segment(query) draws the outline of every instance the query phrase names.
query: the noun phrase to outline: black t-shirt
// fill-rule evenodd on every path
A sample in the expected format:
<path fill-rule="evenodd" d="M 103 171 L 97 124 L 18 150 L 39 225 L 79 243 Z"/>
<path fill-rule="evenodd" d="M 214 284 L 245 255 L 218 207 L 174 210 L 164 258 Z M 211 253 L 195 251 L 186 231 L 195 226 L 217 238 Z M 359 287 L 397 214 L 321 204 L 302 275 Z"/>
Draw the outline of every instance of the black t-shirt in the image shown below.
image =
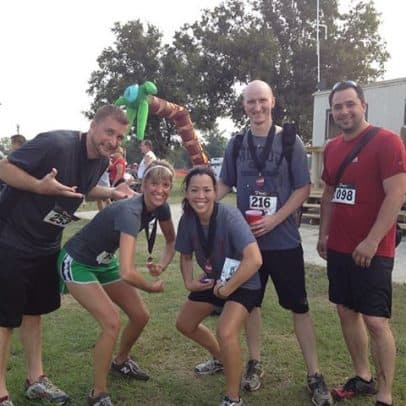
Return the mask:
<path fill-rule="evenodd" d="M 0 198 L 0 244 L 13 247 L 28 256 L 46 255 L 58 252 L 63 229 L 62 225 L 69 223 L 70 218 L 84 199 L 42 195 L 16 189 L 7 185 Z M 9 162 L 17 166 L 37 179 L 41 179 L 55 167 L 57 171 L 56 179 L 61 183 L 68 186 L 77 186 L 77 191 L 86 195 L 95 186 L 108 165 L 108 159 L 87 159 L 86 134 L 81 134 L 76 131 L 54 131 L 40 134 L 32 140 L 26 143 L 8 157 Z"/>

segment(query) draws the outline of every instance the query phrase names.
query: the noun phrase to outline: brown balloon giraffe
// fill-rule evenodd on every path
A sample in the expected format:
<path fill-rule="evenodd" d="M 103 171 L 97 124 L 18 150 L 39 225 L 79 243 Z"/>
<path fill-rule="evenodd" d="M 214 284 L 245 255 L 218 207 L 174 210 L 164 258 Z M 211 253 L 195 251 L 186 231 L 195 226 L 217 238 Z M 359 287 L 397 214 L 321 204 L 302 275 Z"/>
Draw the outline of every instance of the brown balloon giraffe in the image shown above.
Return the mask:
<path fill-rule="evenodd" d="M 189 153 L 193 165 L 208 165 L 208 159 L 196 135 L 190 116 L 189 112 L 186 108 L 159 98 L 155 96 L 151 95 L 148 96 L 149 112 L 150 113 L 162 118 L 170 119 L 174 122 L 176 129 L 182 140 L 183 145 Z"/>

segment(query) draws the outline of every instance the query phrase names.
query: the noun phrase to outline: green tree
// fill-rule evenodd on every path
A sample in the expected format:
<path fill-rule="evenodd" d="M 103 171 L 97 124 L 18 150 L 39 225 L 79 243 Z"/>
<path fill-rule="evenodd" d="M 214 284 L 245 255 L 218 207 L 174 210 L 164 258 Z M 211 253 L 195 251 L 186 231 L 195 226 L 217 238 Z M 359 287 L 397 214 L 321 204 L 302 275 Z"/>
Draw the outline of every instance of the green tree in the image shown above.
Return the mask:
<path fill-rule="evenodd" d="M 279 0 L 253 0 L 249 1 L 229 0 L 220 6 L 206 12 L 200 20 L 191 25 L 186 25 L 176 34 L 173 45 L 174 51 L 194 75 L 193 87 L 189 90 L 189 97 L 196 100 L 195 110 L 204 110 L 198 114 L 214 124 L 214 117 L 222 114 L 231 116 L 236 123 L 241 125 L 244 121 L 239 97 L 241 84 L 254 79 L 263 79 L 272 85 L 277 99 L 274 115 L 275 121 L 292 120 L 296 122 L 305 140 L 311 139 L 313 99 L 312 93 L 316 91 L 317 71 L 316 48 L 316 8 L 314 0 L 289 1 Z M 328 87 L 341 78 L 350 77 L 363 83 L 375 80 L 383 74 L 383 66 L 388 57 L 384 42 L 378 33 L 380 20 L 372 1 L 361 1 L 345 14 L 339 14 L 336 0 L 326 0 L 321 3 L 321 23 L 328 26 L 328 39 L 321 41 L 322 66 L 322 77 Z"/>
<path fill-rule="evenodd" d="M 100 104 L 114 101 L 129 84 L 151 80 L 157 85 L 160 97 L 184 106 L 189 110 L 197 129 L 204 131 L 215 130 L 217 117 L 231 116 L 236 126 L 243 126 L 245 121 L 241 105 L 241 87 L 251 80 L 260 79 L 267 81 L 273 87 L 277 102 L 273 114 L 277 124 L 287 120 L 296 122 L 305 141 L 311 140 L 312 125 L 313 93 L 317 90 L 316 27 L 316 6 L 314 0 L 228 0 L 211 10 L 205 10 L 198 21 L 183 26 L 176 32 L 170 45 L 163 44 L 161 31 L 151 25 L 144 25 L 138 20 L 124 24 L 116 23 L 112 30 L 116 37 L 114 45 L 105 49 L 98 59 L 99 69 L 92 73 L 89 83 L 88 93 L 94 97 L 89 118 Z M 346 13 L 340 14 L 338 10 L 338 0 L 324 0 L 320 5 L 320 22 L 328 27 L 328 38 L 320 40 L 321 68 L 321 77 L 328 87 L 338 80 L 348 78 L 364 83 L 377 80 L 384 72 L 384 64 L 389 56 L 385 49 L 385 44 L 378 32 L 380 18 L 371 0 L 361 0 Z M 149 116 L 147 135 L 154 142 L 159 156 L 166 156 L 169 147 L 174 141 L 174 123 Z"/>

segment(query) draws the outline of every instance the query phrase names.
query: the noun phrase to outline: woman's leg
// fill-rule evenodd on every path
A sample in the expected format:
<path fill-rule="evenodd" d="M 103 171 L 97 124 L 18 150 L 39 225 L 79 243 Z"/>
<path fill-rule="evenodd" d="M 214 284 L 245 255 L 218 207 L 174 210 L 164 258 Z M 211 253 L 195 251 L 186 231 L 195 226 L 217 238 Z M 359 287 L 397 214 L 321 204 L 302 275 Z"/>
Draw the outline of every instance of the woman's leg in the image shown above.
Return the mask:
<path fill-rule="evenodd" d="M 196 342 L 208 350 L 215 359 L 220 359 L 220 346 L 213 332 L 201 323 L 204 319 L 210 315 L 214 307 L 212 304 L 204 302 L 199 302 L 188 300 L 182 307 L 177 317 L 176 323 L 176 327 L 182 334 Z"/>
<path fill-rule="evenodd" d="M 240 388 L 242 365 L 240 343 L 240 334 L 243 329 L 246 320 L 248 316 L 248 312 L 246 308 L 239 303 L 232 301 L 227 301 L 221 314 L 217 328 L 217 336 L 220 344 L 221 358 L 223 364 L 226 381 L 226 395 L 231 399 L 238 400 L 240 396 Z"/>
<path fill-rule="evenodd" d="M 123 281 L 119 281 L 116 283 L 108 284 L 103 286 L 110 298 L 125 312 L 128 317 L 128 322 L 121 335 L 119 347 L 119 350 L 114 360 L 119 364 L 122 364 L 128 357 L 133 346 L 141 334 L 148 321 L 150 316 L 147 308 L 136 288 L 131 286 Z"/>
<path fill-rule="evenodd" d="M 102 329 L 101 333 L 97 339 L 94 351 L 94 389 L 93 396 L 97 396 L 103 392 L 107 392 L 107 376 L 110 366 L 114 347 L 120 328 L 120 318 L 117 310 L 112 302 L 99 283 L 78 284 L 71 282 L 66 282 L 66 286 L 72 295 L 98 322 Z"/>

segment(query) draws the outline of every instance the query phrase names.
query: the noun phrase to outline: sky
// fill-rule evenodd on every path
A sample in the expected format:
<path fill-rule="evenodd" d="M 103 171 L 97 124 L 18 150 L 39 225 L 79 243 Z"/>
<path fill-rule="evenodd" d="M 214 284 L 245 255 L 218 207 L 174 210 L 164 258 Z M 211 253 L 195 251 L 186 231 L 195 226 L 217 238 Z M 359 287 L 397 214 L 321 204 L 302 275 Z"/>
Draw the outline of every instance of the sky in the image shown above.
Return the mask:
<path fill-rule="evenodd" d="M 75 129 L 84 131 L 88 129 L 89 123 L 82 113 L 90 108 L 90 99 L 86 93 L 91 72 L 98 69 L 97 58 L 104 48 L 113 45 L 114 39 L 111 29 L 116 21 L 123 23 L 137 18 L 155 25 L 164 33 L 165 39 L 169 42 L 174 32 L 185 23 L 191 23 L 200 17 L 203 8 L 211 8 L 221 3 L 221 0 L 114 0 L 72 0 L 68 1 L 54 0 L 1 0 L 0 5 L 0 137 L 7 137 L 16 133 L 19 125 L 19 132 L 30 139 L 40 132 L 58 129 Z M 406 77 L 406 57 L 402 36 L 398 34 L 403 32 L 406 7 L 406 0 L 375 0 L 376 9 L 383 15 L 383 25 L 379 31 L 387 43 L 387 48 L 391 56 L 384 79 Z M 342 0 L 343 4 L 351 0 Z"/>

